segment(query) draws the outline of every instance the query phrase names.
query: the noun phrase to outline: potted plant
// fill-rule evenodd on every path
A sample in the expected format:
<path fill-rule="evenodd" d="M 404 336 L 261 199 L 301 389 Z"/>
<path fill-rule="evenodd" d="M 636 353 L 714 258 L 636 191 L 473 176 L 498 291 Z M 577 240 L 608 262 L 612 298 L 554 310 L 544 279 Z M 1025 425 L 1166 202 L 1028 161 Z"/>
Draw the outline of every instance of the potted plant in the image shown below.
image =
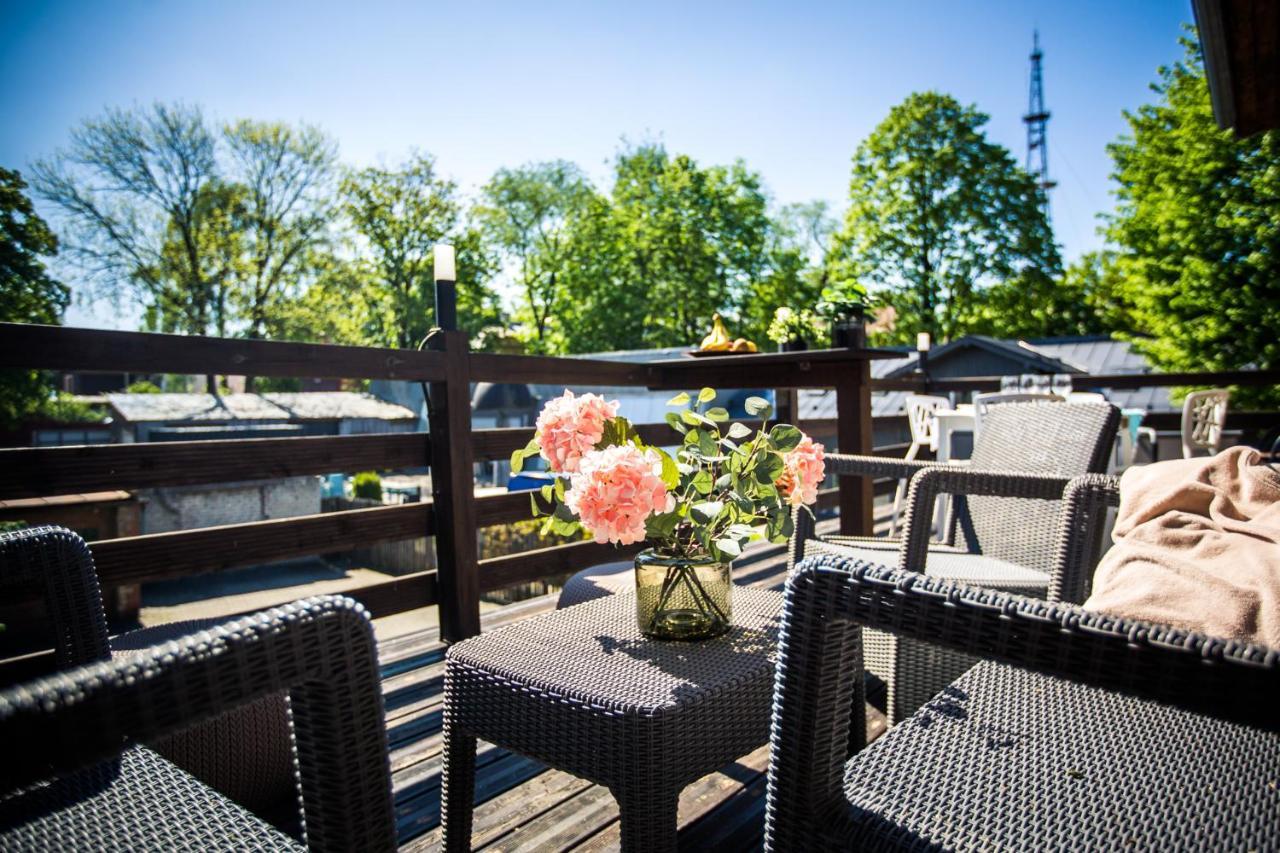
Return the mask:
<path fill-rule="evenodd" d="M 792 509 L 813 504 L 825 473 L 824 448 L 790 424 L 767 425 L 773 407 L 761 397 L 747 398 L 746 413 L 761 420 L 756 428 L 732 422 L 726 409 L 712 406 L 717 392 L 705 387 L 695 396 L 682 392 L 667 402 L 679 411 L 667 413 L 666 421 L 682 437 L 674 453 L 643 443 L 629 421 L 617 415 L 618 403 L 590 393 L 576 397 L 569 391 L 547 403 L 538 419 L 535 438 L 511 456 L 512 471 L 519 472 L 526 458 L 541 454 L 557 479 L 532 494 L 534 516 L 544 516 L 543 534 L 573 535 L 585 530 L 599 543 L 648 544 L 635 560 L 638 626 L 646 636 L 661 639 L 704 639 L 724 633 L 731 625 L 731 563 L 752 539 L 785 542 L 793 532 Z"/>
<path fill-rule="evenodd" d="M 810 342 L 820 334 L 819 320 L 813 311 L 808 309 L 794 310 L 785 306 L 777 307 L 767 331 L 767 336 L 777 344 L 780 352 L 800 351 L 807 350 Z"/>
<path fill-rule="evenodd" d="M 851 279 L 822 291 L 822 301 L 819 305 L 819 310 L 830 319 L 832 347 L 860 348 L 865 346 L 866 339 L 865 328 L 866 313 L 871 301 L 864 285 Z"/>

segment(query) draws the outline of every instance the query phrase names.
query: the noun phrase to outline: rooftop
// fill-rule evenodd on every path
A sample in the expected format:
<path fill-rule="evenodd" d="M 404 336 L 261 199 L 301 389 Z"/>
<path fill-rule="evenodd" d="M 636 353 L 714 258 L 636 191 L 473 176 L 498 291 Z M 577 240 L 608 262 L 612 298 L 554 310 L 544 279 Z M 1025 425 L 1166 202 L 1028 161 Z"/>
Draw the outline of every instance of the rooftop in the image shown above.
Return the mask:
<path fill-rule="evenodd" d="M 213 394 L 197 393 L 109 393 L 106 398 L 114 413 L 120 420 L 133 423 L 187 421 L 304 421 L 348 419 L 375 419 L 393 421 L 416 421 L 416 415 L 402 406 L 387 402 L 367 393 L 338 391 L 297 393 L 285 392 Z"/>

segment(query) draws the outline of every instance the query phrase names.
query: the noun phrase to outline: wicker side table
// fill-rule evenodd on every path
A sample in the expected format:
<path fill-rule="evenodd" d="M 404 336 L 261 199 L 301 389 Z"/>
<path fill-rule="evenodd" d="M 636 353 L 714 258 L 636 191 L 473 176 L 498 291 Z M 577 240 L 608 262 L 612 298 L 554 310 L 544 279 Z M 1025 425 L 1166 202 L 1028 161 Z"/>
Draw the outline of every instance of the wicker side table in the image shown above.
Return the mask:
<path fill-rule="evenodd" d="M 734 590 L 733 630 L 718 639 L 691 643 L 653 641 L 643 637 L 636 626 L 634 593 L 619 594 L 541 616 L 452 646 L 448 653 L 445 682 L 442 818 L 444 849 L 457 852 L 470 849 L 477 737 L 608 787 L 619 803 L 623 850 L 663 851 L 676 849 L 678 796 L 684 786 L 761 746 L 768 741 L 778 627 L 783 598 L 780 592 L 739 587 Z"/>

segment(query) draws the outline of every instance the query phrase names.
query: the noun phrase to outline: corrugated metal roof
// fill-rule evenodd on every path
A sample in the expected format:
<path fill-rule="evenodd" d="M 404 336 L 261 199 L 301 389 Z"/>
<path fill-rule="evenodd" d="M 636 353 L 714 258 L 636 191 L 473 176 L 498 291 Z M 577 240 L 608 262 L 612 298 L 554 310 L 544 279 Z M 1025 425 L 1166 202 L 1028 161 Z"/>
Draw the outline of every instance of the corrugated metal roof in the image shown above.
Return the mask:
<path fill-rule="evenodd" d="M 165 422 L 286 421 L 368 418 L 384 420 L 413 420 L 416 416 L 406 408 L 379 399 L 369 394 L 354 392 L 308 392 L 300 393 L 272 392 L 267 394 L 235 393 L 217 396 L 209 394 L 185 393 L 132 394 L 128 393 L 108 393 L 107 400 L 118 417 L 125 422 Z"/>

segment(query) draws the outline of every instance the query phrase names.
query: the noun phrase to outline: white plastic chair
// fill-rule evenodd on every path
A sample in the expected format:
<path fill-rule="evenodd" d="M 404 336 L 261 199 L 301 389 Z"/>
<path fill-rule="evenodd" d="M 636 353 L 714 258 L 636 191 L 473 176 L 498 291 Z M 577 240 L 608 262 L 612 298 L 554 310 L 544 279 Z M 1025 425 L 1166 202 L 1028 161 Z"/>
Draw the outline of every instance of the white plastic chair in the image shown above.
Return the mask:
<path fill-rule="evenodd" d="M 939 410 L 950 410 L 952 406 L 949 398 L 929 395 L 910 395 L 906 398 L 905 405 L 912 441 L 904 457 L 907 460 L 914 460 L 925 446 L 936 452 L 938 446 L 937 422 L 934 413 Z M 900 479 L 895 493 L 892 511 L 891 528 L 891 536 L 898 531 L 900 509 L 905 496 L 907 480 Z"/>
<path fill-rule="evenodd" d="M 1209 455 L 1215 455 L 1220 451 L 1227 413 L 1230 391 L 1225 389 L 1213 389 L 1189 393 L 1184 401 L 1181 425 L 1182 450 L 1184 458 L 1192 458 L 1198 450 L 1206 450 Z"/>
<path fill-rule="evenodd" d="M 992 406 L 1008 403 L 1023 402 L 1064 402 L 1064 397 L 1051 393 L 1009 392 L 978 393 L 973 397 L 974 415 L 974 443 L 978 441 L 984 417 Z"/>

